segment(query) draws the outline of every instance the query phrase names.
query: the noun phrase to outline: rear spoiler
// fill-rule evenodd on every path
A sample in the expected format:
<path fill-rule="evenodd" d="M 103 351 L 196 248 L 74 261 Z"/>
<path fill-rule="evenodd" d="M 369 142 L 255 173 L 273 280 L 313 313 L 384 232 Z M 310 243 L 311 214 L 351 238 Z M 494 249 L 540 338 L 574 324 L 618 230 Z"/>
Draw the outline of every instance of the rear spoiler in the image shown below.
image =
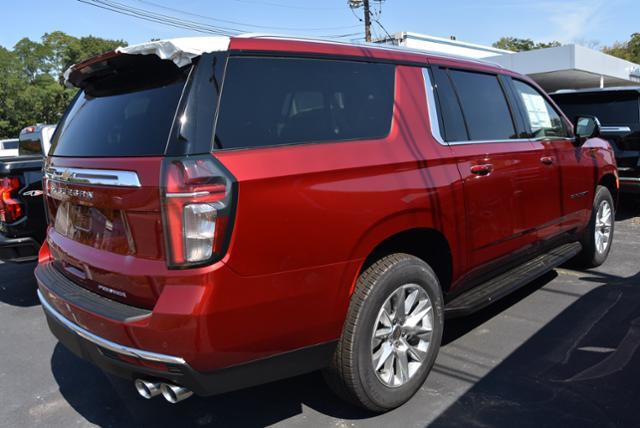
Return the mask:
<path fill-rule="evenodd" d="M 205 53 L 229 50 L 230 37 L 220 36 L 215 37 L 195 37 L 153 41 L 126 47 L 119 47 L 114 50 L 92 58 L 80 63 L 71 66 L 63 74 L 66 87 L 82 87 L 82 83 L 88 76 L 93 75 L 101 70 L 109 67 L 108 61 L 122 55 L 154 55 L 163 60 L 172 61 L 179 69 L 191 63 L 193 59 Z"/>

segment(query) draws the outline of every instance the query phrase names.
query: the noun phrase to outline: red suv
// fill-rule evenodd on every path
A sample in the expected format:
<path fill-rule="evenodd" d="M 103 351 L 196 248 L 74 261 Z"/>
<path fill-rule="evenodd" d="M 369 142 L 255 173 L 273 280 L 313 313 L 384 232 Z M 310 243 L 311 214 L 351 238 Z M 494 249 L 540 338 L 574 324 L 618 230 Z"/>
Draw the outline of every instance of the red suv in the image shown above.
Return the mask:
<path fill-rule="evenodd" d="M 80 91 L 58 126 L 46 167 L 45 188 L 50 224 L 36 271 L 40 297 L 51 330 L 65 346 L 105 370 L 132 379 L 141 395 L 177 402 L 192 394 L 209 395 L 324 368 L 327 381 L 340 395 L 373 411 L 385 411 L 406 402 L 425 380 L 438 353 L 445 318 L 470 314 L 575 256 L 590 267 L 604 262 L 611 246 L 618 181 L 613 151 L 598 135 L 598 121 L 591 117 L 577 118 L 577 132 L 550 99 L 530 79 L 489 64 L 399 49 L 273 37 L 237 37 L 165 40 L 117 50 L 72 67 L 66 76 Z"/>

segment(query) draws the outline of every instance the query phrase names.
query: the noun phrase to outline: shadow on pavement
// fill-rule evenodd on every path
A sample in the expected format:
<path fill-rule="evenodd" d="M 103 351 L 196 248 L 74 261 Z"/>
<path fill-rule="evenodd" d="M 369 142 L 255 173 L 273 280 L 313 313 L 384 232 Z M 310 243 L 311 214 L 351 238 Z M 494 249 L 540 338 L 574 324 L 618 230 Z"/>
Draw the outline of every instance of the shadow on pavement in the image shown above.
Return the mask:
<path fill-rule="evenodd" d="M 35 267 L 35 263 L 16 264 L 5 263 L 0 265 L 0 301 L 13 306 L 24 307 L 30 307 L 39 304 L 36 292 L 37 288 L 37 283 L 33 273 Z"/>
<path fill-rule="evenodd" d="M 639 426 L 638 410 L 640 406 L 640 284 L 640 273 L 627 278 L 595 272 L 591 272 L 581 280 L 606 284 L 583 296 L 553 320 L 462 396 L 435 421 L 433 426 L 454 427 L 484 427 L 599 426 Z"/>
<path fill-rule="evenodd" d="M 181 427 L 198 426 L 237 426 L 262 427 L 282 421 L 302 413 L 302 405 L 307 406 L 323 414 L 338 418 L 359 419 L 373 416 L 365 411 L 340 401 L 326 386 L 319 372 L 309 374 L 256 387 L 207 398 L 192 397 L 185 401 L 174 405 L 167 403 L 161 396 L 150 400 L 143 399 L 136 393 L 132 382 L 105 374 L 92 365 L 77 357 L 59 343 L 55 348 L 51 361 L 52 371 L 64 398 L 73 408 L 91 423 L 101 426 L 177 426 Z"/>

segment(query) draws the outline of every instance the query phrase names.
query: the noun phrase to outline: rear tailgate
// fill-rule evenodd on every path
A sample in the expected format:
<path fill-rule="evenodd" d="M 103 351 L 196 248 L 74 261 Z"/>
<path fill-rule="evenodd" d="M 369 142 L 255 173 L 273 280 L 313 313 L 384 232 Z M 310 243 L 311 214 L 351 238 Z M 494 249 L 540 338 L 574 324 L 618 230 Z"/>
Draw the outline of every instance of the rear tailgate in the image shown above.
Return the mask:
<path fill-rule="evenodd" d="M 162 159 L 155 157 L 145 158 L 90 159 L 66 158 L 52 158 L 47 167 L 46 182 L 47 201 L 51 226 L 48 233 L 48 241 L 52 255 L 59 270 L 79 285 L 118 301 L 141 307 L 152 307 L 161 291 L 157 276 L 166 269 L 159 196 L 159 181 Z"/>

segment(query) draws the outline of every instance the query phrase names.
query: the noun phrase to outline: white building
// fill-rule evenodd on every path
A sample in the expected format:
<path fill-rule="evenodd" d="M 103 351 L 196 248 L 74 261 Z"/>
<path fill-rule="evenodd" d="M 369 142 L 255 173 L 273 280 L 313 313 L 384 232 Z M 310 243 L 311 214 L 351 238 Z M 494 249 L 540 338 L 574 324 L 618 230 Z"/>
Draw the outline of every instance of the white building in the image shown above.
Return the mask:
<path fill-rule="evenodd" d="M 523 74 L 527 74 L 548 92 L 564 89 L 574 89 L 616 86 L 637 86 L 640 82 L 640 65 L 605 54 L 599 51 L 576 45 L 568 45 L 552 48 L 539 49 L 531 51 L 515 52 L 454 40 L 407 32 L 395 34 L 388 38 L 378 40 L 379 43 L 386 43 L 434 52 L 486 60 Z"/>
<path fill-rule="evenodd" d="M 379 39 L 374 41 L 377 43 L 385 43 L 415 49 L 473 58 L 480 59 L 503 54 L 509 54 L 513 53 L 512 51 L 494 48 L 494 47 L 463 42 L 450 38 L 449 39 L 416 33 L 410 32 L 403 32 Z"/>

